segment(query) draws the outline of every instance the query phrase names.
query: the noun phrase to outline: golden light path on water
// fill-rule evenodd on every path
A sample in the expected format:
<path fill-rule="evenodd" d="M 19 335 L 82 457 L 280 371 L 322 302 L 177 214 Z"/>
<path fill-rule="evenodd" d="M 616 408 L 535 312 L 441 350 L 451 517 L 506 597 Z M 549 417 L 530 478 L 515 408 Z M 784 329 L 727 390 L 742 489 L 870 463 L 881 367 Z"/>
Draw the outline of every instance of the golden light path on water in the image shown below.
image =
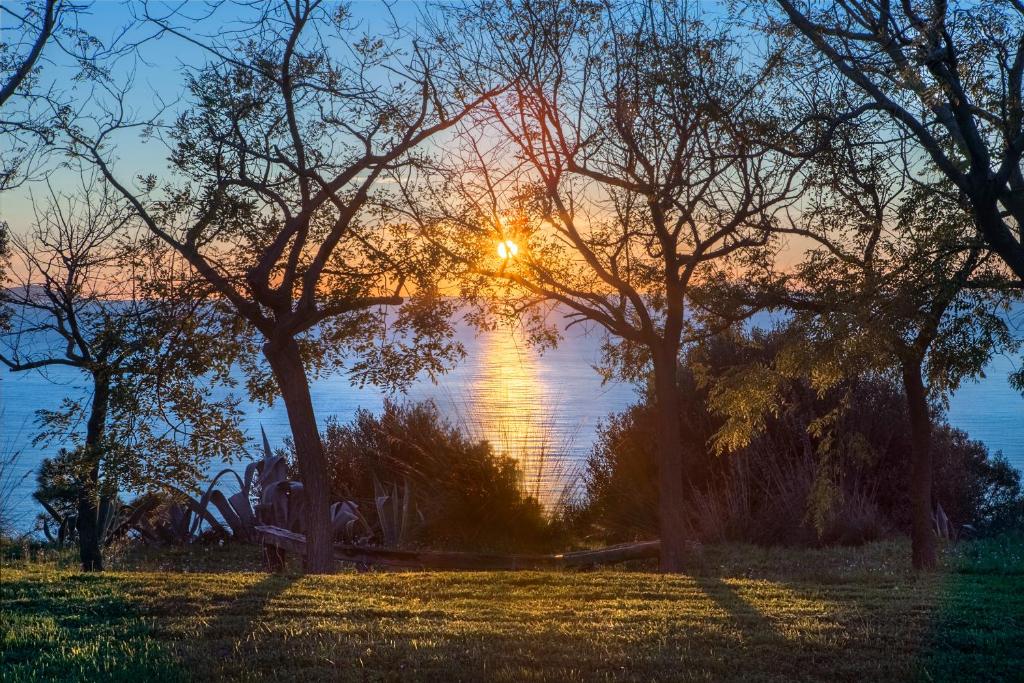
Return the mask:
<path fill-rule="evenodd" d="M 480 359 L 466 379 L 466 396 L 458 400 L 459 419 L 474 437 L 488 440 L 497 452 L 508 454 L 520 463 L 526 491 L 548 506 L 556 503 L 565 485 L 572 481 L 568 452 L 573 435 L 556 422 L 553 408 L 558 404 L 560 388 L 552 385 L 544 370 L 539 353 L 531 347 L 520 331 L 503 329 L 480 335 L 478 351 Z"/>

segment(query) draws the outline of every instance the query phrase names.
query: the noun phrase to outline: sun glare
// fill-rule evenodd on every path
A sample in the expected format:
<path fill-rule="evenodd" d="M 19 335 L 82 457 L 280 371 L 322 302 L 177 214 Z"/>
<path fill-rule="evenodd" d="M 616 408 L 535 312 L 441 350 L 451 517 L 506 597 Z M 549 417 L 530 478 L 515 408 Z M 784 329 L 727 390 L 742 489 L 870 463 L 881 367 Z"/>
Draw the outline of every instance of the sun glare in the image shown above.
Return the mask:
<path fill-rule="evenodd" d="M 498 243 L 497 249 L 498 254 L 501 259 L 509 259 L 515 257 L 519 250 L 518 246 L 511 240 L 505 240 Z"/>

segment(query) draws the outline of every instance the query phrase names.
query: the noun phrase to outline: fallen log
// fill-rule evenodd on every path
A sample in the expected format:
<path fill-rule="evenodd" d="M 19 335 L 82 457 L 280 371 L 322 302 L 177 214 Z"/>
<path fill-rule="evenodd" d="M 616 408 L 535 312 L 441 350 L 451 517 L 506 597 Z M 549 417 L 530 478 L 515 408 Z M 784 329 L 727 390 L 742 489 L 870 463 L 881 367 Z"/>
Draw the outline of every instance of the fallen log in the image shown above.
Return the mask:
<path fill-rule="evenodd" d="M 340 561 L 357 564 L 397 568 L 482 571 L 514 571 L 519 570 L 581 568 L 611 564 L 640 559 L 657 558 L 660 552 L 660 541 L 656 540 L 616 545 L 599 549 L 544 555 L 480 553 L 455 551 L 405 550 L 334 544 L 334 558 Z M 304 555 L 306 542 L 304 535 L 272 526 L 257 526 L 255 529 L 264 545 L 270 545 L 282 551 Z"/>

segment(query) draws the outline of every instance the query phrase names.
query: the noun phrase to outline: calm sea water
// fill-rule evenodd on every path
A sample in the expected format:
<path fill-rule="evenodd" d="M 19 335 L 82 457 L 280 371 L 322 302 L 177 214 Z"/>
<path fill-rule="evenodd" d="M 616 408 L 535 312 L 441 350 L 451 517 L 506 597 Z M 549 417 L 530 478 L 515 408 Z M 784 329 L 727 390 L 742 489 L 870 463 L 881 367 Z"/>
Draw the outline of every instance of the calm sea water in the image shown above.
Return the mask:
<path fill-rule="evenodd" d="M 522 460 L 528 488 L 550 501 L 574 475 L 592 445 L 599 420 L 637 400 L 634 387 L 617 383 L 602 385 L 592 366 L 599 361 L 600 335 L 577 328 L 568 332 L 561 346 L 539 355 L 515 331 L 501 330 L 479 334 L 464 328 L 458 332 L 469 353 L 464 361 L 437 384 L 420 381 L 402 399 L 433 399 L 441 410 L 476 436 L 490 440 L 498 449 Z M 0 377 L 0 455 L 21 452 L 12 473 L 16 482 L 8 494 L 16 510 L 22 510 L 20 524 L 29 526 L 37 511 L 30 497 L 35 486 L 34 473 L 41 459 L 54 453 L 31 445 L 36 409 L 58 407 L 63 397 L 85 391 L 81 375 L 70 369 L 56 369 L 44 376 L 37 373 L 3 373 Z M 1017 360 L 1001 356 L 992 361 L 983 380 L 966 384 L 951 400 L 949 421 L 988 445 L 992 451 L 1002 451 L 1016 467 L 1024 470 L 1024 398 L 1010 387 L 1006 378 Z M 321 426 L 331 417 L 347 422 L 359 407 L 378 412 L 388 394 L 372 387 L 356 388 L 341 374 L 316 381 L 311 390 Z M 289 433 L 285 411 L 279 402 L 267 409 L 247 404 L 245 427 L 254 444 L 262 425 L 272 444 L 280 444 Z"/>

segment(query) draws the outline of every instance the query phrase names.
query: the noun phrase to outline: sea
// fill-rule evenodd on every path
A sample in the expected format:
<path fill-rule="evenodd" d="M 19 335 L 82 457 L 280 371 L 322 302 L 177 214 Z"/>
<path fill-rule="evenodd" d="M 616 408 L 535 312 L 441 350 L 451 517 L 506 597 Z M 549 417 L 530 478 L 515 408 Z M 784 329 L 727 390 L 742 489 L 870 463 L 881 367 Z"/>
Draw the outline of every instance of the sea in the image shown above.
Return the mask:
<path fill-rule="evenodd" d="M 432 400 L 447 417 L 475 437 L 489 440 L 499 450 L 521 461 L 526 489 L 549 505 L 576 487 L 601 421 L 639 399 L 635 386 L 617 382 L 603 383 L 595 367 L 600 363 L 602 335 L 581 325 L 565 330 L 559 346 L 541 352 L 531 346 L 519 330 L 503 328 L 481 332 L 460 323 L 456 334 L 468 353 L 461 363 L 436 381 L 420 379 L 405 393 L 390 393 L 374 386 L 358 387 L 342 371 L 315 381 L 310 389 L 321 429 L 329 418 L 348 422 L 359 408 L 380 412 L 385 400 L 408 401 Z M 65 397 L 83 395 L 87 388 L 83 376 L 74 369 L 57 367 L 44 374 L 0 372 L 0 462 L 9 461 L 0 471 L 0 493 L 18 528 L 29 529 L 39 509 L 30 496 L 35 487 L 35 474 L 42 459 L 55 453 L 57 447 L 33 446 L 38 409 L 56 409 Z M 948 420 L 988 446 L 992 452 L 1001 451 L 1015 467 L 1024 471 L 1024 397 L 1010 386 L 1007 376 L 1020 365 L 1020 356 L 995 356 L 979 380 L 966 382 L 950 399 Z M 273 446 L 281 445 L 289 434 L 286 412 L 279 401 L 266 408 L 244 401 L 244 427 L 252 443 L 253 458 L 257 455 L 261 428 Z M 1024 307 L 1010 318 L 1024 332 Z M 244 470 L 245 461 L 232 465 Z"/>

